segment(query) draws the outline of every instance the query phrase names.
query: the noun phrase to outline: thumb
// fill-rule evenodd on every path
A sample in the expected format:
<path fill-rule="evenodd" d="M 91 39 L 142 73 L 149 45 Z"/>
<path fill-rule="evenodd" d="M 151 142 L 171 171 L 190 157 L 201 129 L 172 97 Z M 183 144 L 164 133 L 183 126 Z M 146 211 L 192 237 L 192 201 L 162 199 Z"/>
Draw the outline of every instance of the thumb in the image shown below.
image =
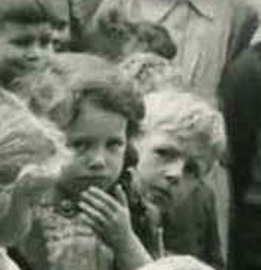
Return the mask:
<path fill-rule="evenodd" d="M 115 189 L 115 195 L 118 201 L 124 206 L 128 206 L 128 202 L 126 194 L 123 190 L 123 188 L 119 185 L 117 185 Z"/>

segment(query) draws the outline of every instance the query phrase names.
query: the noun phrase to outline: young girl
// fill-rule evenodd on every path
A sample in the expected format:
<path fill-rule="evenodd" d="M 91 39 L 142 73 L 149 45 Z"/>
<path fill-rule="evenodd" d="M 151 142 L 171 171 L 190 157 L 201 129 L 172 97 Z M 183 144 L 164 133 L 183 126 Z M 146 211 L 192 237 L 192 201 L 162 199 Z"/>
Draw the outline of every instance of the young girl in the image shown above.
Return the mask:
<path fill-rule="evenodd" d="M 69 59 L 66 55 L 62 65 L 70 68 L 66 83 L 60 82 L 68 96 L 61 103 L 57 102 L 55 106 L 49 109 L 48 114 L 56 120 L 66 133 L 70 147 L 76 151 L 75 163 L 66 171 L 54 190 L 41 201 L 35 212 L 35 220 L 33 229 L 23 244 L 22 253 L 33 269 L 48 269 L 62 270 L 73 269 L 86 270 L 94 269 L 101 270 L 116 267 L 127 269 L 134 269 L 151 260 L 132 229 L 130 221 L 130 214 L 125 195 L 119 182 L 126 176 L 128 166 L 133 165 L 134 159 L 131 141 L 138 131 L 139 121 L 143 115 L 143 109 L 142 102 L 132 88 L 119 77 L 118 69 L 112 64 L 97 57 L 82 55 L 71 55 Z M 91 207 L 96 205 L 101 208 L 104 216 L 98 217 Z"/>
<path fill-rule="evenodd" d="M 1 90 L 0 95 L 0 177 L 0 202 L 1 206 L 0 217 L 0 245 L 1 249 L 0 256 L 0 260 L 1 270 L 16 269 L 16 266 L 10 261 L 5 253 L 4 247 L 8 246 L 16 242 L 29 230 L 31 222 L 32 205 L 35 204 L 41 194 L 53 185 L 58 178 L 62 168 L 71 158 L 71 152 L 65 147 L 64 138 L 60 132 L 50 123 L 35 117 L 24 105 L 21 101 L 11 94 Z"/>

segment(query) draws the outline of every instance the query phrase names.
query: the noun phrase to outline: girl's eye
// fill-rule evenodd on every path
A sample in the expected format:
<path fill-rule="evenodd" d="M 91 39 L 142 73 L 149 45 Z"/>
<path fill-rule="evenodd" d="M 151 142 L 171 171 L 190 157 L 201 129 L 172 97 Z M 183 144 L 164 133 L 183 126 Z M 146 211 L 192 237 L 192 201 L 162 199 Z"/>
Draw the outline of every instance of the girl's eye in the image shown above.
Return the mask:
<path fill-rule="evenodd" d="M 87 151 L 90 147 L 90 144 L 87 142 L 76 141 L 71 143 L 70 144 L 69 146 L 75 150 L 77 154 L 82 154 Z"/>
<path fill-rule="evenodd" d="M 113 151 L 119 150 L 120 149 L 124 146 L 124 142 L 122 140 L 118 139 L 112 139 L 114 140 L 110 140 L 107 144 L 107 147 Z"/>

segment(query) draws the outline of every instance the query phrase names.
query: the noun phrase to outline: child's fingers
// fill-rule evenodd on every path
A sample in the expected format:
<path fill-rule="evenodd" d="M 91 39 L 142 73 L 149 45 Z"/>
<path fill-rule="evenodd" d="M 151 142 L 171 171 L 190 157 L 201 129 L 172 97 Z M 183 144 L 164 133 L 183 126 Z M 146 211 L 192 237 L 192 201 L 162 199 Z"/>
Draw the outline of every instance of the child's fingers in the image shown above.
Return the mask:
<path fill-rule="evenodd" d="M 82 213 L 81 215 L 80 213 L 80 218 L 83 223 L 83 224 L 87 225 L 87 227 L 92 229 L 95 232 L 99 234 L 102 232 L 102 227 L 101 229 L 99 224 L 98 226 L 97 223 L 93 220 L 87 216 L 88 215 Z"/>
<path fill-rule="evenodd" d="M 116 189 L 115 190 L 115 194 L 119 202 L 124 206 L 128 206 L 128 201 L 125 193 L 120 185 L 117 185 Z"/>
<path fill-rule="evenodd" d="M 118 208 L 118 202 L 111 196 L 102 190 L 98 188 L 94 187 L 91 187 L 88 191 L 88 193 L 94 196 L 99 199 L 113 211 L 116 211 Z"/>
<path fill-rule="evenodd" d="M 98 211 L 89 205 L 83 202 L 81 202 L 78 204 L 82 211 L 86 214 L 88 218 L 94 222 L 96 224 L 100 226 L 104 226 L 107 222 L 107 221 L 103 214 Z"/>
<path fill-rule="evenodd" d="M 81 198 L 87 203 L 103 214 L 105 216 L 109 217 L 109 214 L 110 210 L 114 210 L 109 208 L 108 204 L 105 203 L 98 198 L 92 195 L 92 194 L 88 192 L 84 192 L 81 194 Z"/>

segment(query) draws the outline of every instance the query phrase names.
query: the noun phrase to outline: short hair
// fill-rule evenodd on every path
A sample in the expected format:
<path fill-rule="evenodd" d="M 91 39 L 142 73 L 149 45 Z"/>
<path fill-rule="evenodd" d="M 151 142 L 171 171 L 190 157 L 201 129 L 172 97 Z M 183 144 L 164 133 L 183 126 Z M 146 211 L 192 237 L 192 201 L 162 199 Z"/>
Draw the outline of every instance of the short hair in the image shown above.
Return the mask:
<path fill-rule="evenodd" d="M 0 9 L 0 23 L 10 22 L 19 23 L 30 23 L 35 24 L 48 22 L 54 26 L 61 27 L 62 24 L 64 24 L 64 19 L 61 18 L 57 11 L 52 4 L 50 0 L 1 0 Z"/>
<path fill-rule="evenodd" d="M 214 160 L 220 159 L 224 153 L 226 148 L 226 138 L 223 117 L 219 112 L 208 104 L 201 98 L 189 93 L 175 92 L 175 89 L 169 89 L 164 91 L 152 93 L 145 95 L 145 100 L 146 116 L 143 122 L 143 130 L 145 134 L 160 129 L 169 133 L 184 142 L 196 141 L 200 142 L 204 150 L 208 151 L 210 157 Z"/>
<path fill-rule="evenodd" d="M 50 122 L 46 120 L 38 118 L 30 112 L 20 99 L 19 99 L 13 94 L 1 89 L 0 94 L 0 180 L 0 185 L 2 189 L 8 184 L 12 184 L 23 171 L 30 166 L 34 165 L 36 169 L 46 169 L 45 173 L 50 176 L 54 174 L 58 177 L 63 166 L 65 165 L 71 160 L 72 154 L 70 150 L 66 148 L 65 136 Z"/>

